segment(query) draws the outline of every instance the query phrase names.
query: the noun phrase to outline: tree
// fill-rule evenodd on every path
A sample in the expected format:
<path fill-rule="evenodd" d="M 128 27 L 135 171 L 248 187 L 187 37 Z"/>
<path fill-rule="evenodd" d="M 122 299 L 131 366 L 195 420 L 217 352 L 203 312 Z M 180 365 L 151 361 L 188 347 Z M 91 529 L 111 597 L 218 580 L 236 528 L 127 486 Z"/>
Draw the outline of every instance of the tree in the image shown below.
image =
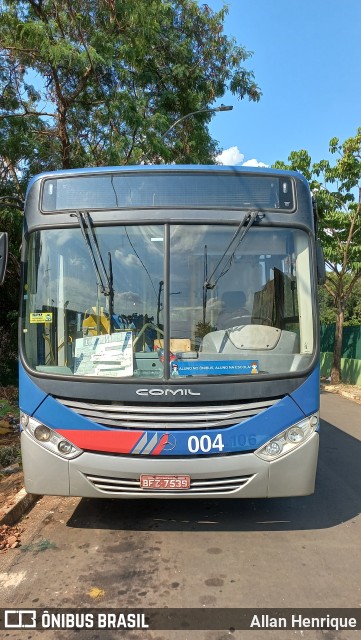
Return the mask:
<path fill-rule="evenodd" d="M 6 207 L 0 210 L 0 223 L 2 231 L 7 231 L 9 235 L 9 257 L 6 277 L 4 285 L 0 289 L 0 387 L 5 385 L 16 384 L 17 370 L 17 336 L 18 306 L 17 302 L 18 296 L 18 286 L 20 271 L 18 256 L 19 256 L 22 221 L 22 215 L 19 211 L 11 207 L 11 202 L 10 207 Z"/>
<path fill-rule="evenodd" d="M 11 232 L 11 259 L 8 273 L 1 295 L 0 329 L 3 343 L 17 307 L 21 210 L 29 177 L 41 171 L 73 167 L 136 164 L 140 162 L 213 163 L 219 149 L 208 128 L 212 113 L 204 113 L 184 120 L 163 139 L 162 135 L 174 121 L 191 112 L 210 107 L 229 89 L 235 96 L 257 101 L 261 95 L 252 73 L 243 66 L 251 54 L 222 32 L 227 9 L 216 12 L 194 0 L 16 0 L 0 0 L 0 227 Z"/>
<path fill-rule="evenodd" d="M 354 286 L 346 302 L 344 320 L 344 326 L 361 326 L 361 278 Z M 333 297 L 328 292 L 325 287 L 319 286 L 319 301 L 320 323 L 324 325 L 335 324 L 337 313 Z M 351 276 L 349 275 L 345 278 L 348 284 L 351 280 Z M 332 277 L 330 273 L 329 275 L 330 279 Z"/>
<path fill-rule="evenodd" d="M 301 171 L 310 182 L 310 186 L 317 201 L 320 216 L 319 225 L 319 234 L 323 247 L 328 272 L 325 287 L 334 304 L 335 314 L 335 343 L 331 373 L 331 383 L 338 384 L 341 380 L 341 360 L 343 328 L 347 309 L 361 280 L 361 127 L 354 136 L 341 143 L 334 137 L 330 142 L 330 152 L 337 155 L 336 162 L 332 165 L 327 159 L 311 165 L 311 158 L 305 150 L 290 153 L 288 166 L 278 161 L 274 166 L 278 168 L 285 167 Z"/>
<path fill-rule="evenodd" d="M 0 48 L 3 66 L 3 95 L 1 119 L 20 118 L 29 120 L 29 129 L 34 133 L 40 121 L 37 138 L 41 142 L 45 139 L 51 153 L 50 165 L 64 168 L 93 165 L 138 163 L 144 157 L 149 162 L 163 160 L 171 162 L 212 162 L 218 148 L 206 126 L 212 116 L 208 113 L 187 120 L 164 140 L 160 137 L 173 121 L 189 113 L 209 106 L 228 89 L 237 96 L 258 100 L 260 95 L 251 72 L 244 68 L 243 63 L 251 54 L 222 33 L 226 8 L 214 13 L 207 5 L 200 6 L 195 0 L 149 0 L 145 3 L 135 0 L 6 0 L 0 18 Z"/>

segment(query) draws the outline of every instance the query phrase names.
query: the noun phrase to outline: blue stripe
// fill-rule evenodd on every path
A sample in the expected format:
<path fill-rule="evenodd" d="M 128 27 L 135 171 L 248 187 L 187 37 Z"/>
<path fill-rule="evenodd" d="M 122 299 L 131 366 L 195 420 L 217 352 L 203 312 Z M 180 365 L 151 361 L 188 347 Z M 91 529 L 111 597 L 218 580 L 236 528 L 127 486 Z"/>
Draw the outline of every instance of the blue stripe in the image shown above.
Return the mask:
<path fill-rule="evenodd" d="M 175 448 L 171 451 L 165 450 L 159 455 L 182 456 L 191 455 L 188 444 L 189 437 L 193 435 L 200 439 L 203 435 L 209 435 L 213 441 L 219 433 L 222 437 L 224 447 L 221 451 L 217 450 L 208 452 L 221 454 L 252 451 L 257 448 L 284 429 L 303 419 L 304 414 L 296 403 L 290 397 L 286 397 L 271 407 L 237 425 L 221 429 L 203 430 L 171 430 L 171 434 L 175 437 L 177 443 Z M 34 417 L 50 427 L 56 429 L 103 431 L 120 431 L 99 425 L 85 418 L 64 406 L 49 396 L 37 410 Z M 160 431 L 152 429 L 147 431 L 147 443 L 138 454 L 143 452 L 156 434 L 158 442 L 163 434 L 167 432 L 165 428 Z M 207 452 L 199 451 L 199 456 L 203 453 L 207 456 Z"/>
<path fill-rule="evenodd" d="M 19 406 L 22 411 L 31 416 L 48 395 L 44 392 L 31 380 L 21 364 L 19 366 Z"/>
<path fill-rule="evenodd" d="M 319 365 L 310 375 L 304 383 L 295 391 L 290 395 L 306 415 L 311 415 L 319 410 L 320 402 L 320 369 Z"/>
<path fill-rule="evenodd" d="M 34 417 L 41 422 L 54 429 L 78 430 L 97 431 L 101 430 L 110 431 L 107 429 L 78 414 L 72 410 L 64 406 L 49 395 L 35 413 Z"/>

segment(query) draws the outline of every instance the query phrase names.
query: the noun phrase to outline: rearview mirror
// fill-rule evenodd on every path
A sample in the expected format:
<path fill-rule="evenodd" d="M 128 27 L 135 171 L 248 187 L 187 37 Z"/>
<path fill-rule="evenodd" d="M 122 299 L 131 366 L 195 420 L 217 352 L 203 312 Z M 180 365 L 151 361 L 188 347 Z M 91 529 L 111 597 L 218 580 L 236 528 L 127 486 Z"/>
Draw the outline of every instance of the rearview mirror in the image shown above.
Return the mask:
<path fill-rule="evenodd" d="M 2 285 L 4 281 L 6 272 L 7 261 L 8 255 L 8 234 L 4 232 L 0 232 L 0 285 Z"/>

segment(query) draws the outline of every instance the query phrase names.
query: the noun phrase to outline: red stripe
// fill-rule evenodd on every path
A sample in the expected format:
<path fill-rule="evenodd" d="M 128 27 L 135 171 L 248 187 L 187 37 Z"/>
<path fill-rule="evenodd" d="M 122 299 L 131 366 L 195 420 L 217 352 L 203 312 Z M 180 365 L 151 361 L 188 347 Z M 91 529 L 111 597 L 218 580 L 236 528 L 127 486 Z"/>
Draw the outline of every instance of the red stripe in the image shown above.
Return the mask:
<path fill-rule="evenodd" d="M 156 446 L 151 453 L 153 455 L 159 455 L 163 450 L 165 446 L 168 442 L 168 434 L 163 434 L 159 442 Z"/>
<path fill-rule="evenodd" d="M 82 449 L 90 451 L 100 451 L 116 453 L 130 453 L 133 448 L 143 435 L 145 431 L 132 431 L 84 430 L 67 430 L 57 429 L 57 432 L 65 437 L 69 441 Z"/>

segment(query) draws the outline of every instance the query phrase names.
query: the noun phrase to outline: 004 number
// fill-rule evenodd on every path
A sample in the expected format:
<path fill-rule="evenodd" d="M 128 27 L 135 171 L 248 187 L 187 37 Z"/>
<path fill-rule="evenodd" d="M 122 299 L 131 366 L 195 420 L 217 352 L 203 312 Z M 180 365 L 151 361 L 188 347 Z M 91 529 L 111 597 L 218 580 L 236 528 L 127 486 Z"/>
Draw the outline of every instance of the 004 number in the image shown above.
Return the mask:
<path fill-rule="evenodd" d="M 224 446 L 222 438 L 222 434 L 217 434 L 213 439 L 208 435 L 203 435 L 200 437 L 193 435 L 188 438 L 188 449 L 190 453 L 197 453 L 200 451 L 203 453 L 208 453 L 217 450 L 221 452 L 224 448 Z"/>

